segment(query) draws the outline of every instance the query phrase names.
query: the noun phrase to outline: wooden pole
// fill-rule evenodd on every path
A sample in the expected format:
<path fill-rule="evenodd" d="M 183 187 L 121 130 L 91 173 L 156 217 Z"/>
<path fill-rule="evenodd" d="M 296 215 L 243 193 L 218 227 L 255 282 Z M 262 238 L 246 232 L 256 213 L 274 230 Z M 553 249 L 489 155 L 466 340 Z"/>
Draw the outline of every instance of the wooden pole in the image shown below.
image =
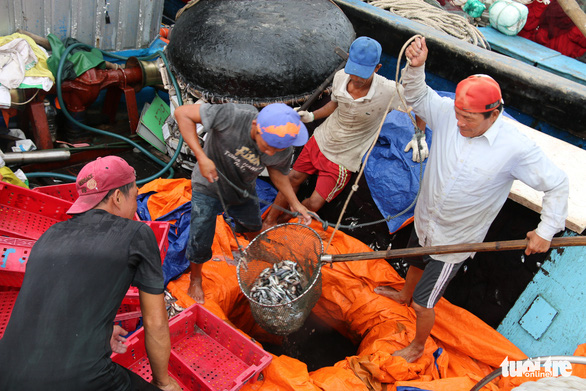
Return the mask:
<path fill-rule="evenodd" d="M 526 248 L 527 240 L 518 240 L 506 241 L 448 245 L 424 247 L 418 247 L 399 249 L 391 249 L 383 251 L 343 254 L 327 254 L 322 256 L 321 262 L 340 262 L 379 259 L 391 259 L 416 256 L 458 253 L 467 252 L 483 252 L 500 251 L 521 250 Z M 573 237 L 565 237 L 553 238 L 550 248 L 566 247 L 571 246 L 586 246 L 586 236 L 577 236 Z"/>
<path fill-rule="evenodd" d="M 574 23 L 582 33 L 586 37 L 586 15 L 580 7 L 575 0 L 557 0 L 563 10 Z"/>

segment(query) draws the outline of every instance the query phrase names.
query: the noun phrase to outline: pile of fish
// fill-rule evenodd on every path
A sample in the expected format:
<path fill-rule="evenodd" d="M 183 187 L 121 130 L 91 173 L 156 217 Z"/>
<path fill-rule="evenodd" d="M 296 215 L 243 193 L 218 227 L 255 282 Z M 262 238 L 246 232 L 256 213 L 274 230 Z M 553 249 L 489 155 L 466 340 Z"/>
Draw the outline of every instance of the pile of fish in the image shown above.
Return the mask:
<path fill-rule="evenodd" d="M 293 300 L 301 295 L 307 285 L 308 281 L 301 267 L 295 262 L 288 260 L 284 260 L 276 263 L 262 271 L 252 285 L 250 290 L 252 299 L 262 305 L 273 305 L 284 304 Z"/>

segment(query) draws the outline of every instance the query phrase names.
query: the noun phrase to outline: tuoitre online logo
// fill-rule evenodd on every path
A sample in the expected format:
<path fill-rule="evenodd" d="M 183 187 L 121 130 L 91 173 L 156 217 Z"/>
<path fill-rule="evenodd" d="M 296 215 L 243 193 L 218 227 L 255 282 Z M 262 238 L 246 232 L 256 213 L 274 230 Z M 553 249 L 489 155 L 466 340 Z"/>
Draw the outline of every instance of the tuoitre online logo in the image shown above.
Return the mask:
<path fill-rule="evenodd" d="M 560 360 L 552 360 L 550 356 L 545 361 L 541 360 L 533 360 L 529 359 L 522 361 L 509 361 L 507 356 L 500 365 L 503 377 L 534 377 L 538 378 L 551 377 L 556 377 L 560 376 L 565 377 L 571 376 L 572 372 L 572 367 L 570 361 Z"/>

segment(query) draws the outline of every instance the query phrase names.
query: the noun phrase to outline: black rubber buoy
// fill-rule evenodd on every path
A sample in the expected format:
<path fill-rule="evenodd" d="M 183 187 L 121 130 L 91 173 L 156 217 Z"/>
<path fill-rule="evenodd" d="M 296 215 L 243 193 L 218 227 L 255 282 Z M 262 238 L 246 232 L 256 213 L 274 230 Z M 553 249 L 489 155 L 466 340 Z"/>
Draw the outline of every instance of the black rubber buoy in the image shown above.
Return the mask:
<path fill-rule="evenodd" d="M 188 86 L 188 91 L 213 103 L 227 102 L 250 103 L 258 106 L 277 101 L 288 103 L 303 101 L 335 70 L 342 60 L 334 51 L 336 46 L 347 52 L 356 34 L 346 15 L 330 0 L 201 0 L 184 10 L 173 26 L 167 53 L 172 72 Z"/>

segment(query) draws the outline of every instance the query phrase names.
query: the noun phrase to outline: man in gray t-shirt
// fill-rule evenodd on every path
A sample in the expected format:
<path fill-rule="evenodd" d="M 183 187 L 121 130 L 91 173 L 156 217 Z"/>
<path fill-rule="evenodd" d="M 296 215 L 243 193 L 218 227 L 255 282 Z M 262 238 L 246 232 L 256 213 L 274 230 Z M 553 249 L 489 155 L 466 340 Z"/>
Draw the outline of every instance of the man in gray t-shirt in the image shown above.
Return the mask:
<path fill-rule="evenodd" d="M 185 257 L 190 261 L 191 280 L 188 293 L 197 303 L 204 303 L 204 294 L 202 286 L 202 265 L 212 257 L 212 245 L 215 232 L 216 215 L 224 211 L 222 201 L 226 204 L 229 216 L 234 219 L 236 232 L 256 234 L 262 227 L 259 203 L 255 197 L 243 197 L 243 190 L 252 196 L 256 195 L 255 187 L 256 179 L 266 167 L 271 180 L 278 190 L 286 196 L 292 211 L 302 214 L 304 223 L 309 224 L 311 220 L 307 210 L 298 200 L 287 176 L 292 160 L 293 146 L 303 146 L 308 138 L 308 133 L 298 114 L 290 107 L 281 103 L 270 104 L 259 112 L 251 105 L 227 103 L 219 105 L 199 104 L 182 106 L 175 110 L 175 117 L 184 140 L 194 153 L 197 163 L 192 175 L 192 206 L 189 238 Z M 196 130 L 196 123 L 201 123 L 207 131 L 207 138 L 204 147 L 200 145 Z"/>

